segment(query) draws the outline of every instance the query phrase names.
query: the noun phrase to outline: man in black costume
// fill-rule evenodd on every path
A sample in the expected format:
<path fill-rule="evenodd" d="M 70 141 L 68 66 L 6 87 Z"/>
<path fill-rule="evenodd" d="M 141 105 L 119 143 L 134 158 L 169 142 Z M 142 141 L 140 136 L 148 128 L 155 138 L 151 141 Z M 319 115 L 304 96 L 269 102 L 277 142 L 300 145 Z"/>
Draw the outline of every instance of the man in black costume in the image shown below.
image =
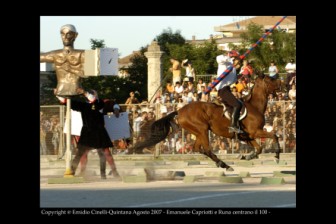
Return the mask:
<path fill-rule="evenodd" d="M 103 113 L 99 112 L 104 108 L 104 100 L 99 100 L 96 91 L 91 90 L 89 91 L 84 91 L 83 95 L 87 98 L 88 102 L 75 101 L 77 100 L 71 100 L 71 109 L 77 111 L 81 112 L 83 126 L 81 130 L 80 138 L 78 144 L 78 149 L 74 159 L 73 160 L 71 166 L 72 173 L 75 174 L 77 168 L 81 157 L 88 150 L 97 149 L 98 154 L 100 159 L 100 168 L 101 178 L 106 180 L 106 158 L 104 154 L 104 148 L 112 147 L 112 143 L 107 132 L 105 128 L 104 117 Z M 62 104 L 66 103 L 66 99 L 61 97 L 57 96 Z"/>

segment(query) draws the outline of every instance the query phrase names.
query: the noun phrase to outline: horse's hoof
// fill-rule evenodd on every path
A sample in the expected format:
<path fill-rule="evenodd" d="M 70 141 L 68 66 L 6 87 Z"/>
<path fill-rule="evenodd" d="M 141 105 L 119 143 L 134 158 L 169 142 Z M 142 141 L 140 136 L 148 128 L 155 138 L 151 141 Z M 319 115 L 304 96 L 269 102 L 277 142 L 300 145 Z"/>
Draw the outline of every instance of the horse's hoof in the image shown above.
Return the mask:
<path fill-rule="evenodd" d="M 247 161 L 251 160 L 252 158 L 252 156 L 250 155 L 246 155 L 245 158 Z"/>
<path fill-rule="evenodd" d="M 219 167 L 229 169 L 229 168 L 233 169 L 231 167 L 226 164 L 222 161 L 218 161 L 216 164 L 218 168 Z"/>
<path fill-rule="evenodd" d="M 275 157 L 274 160 L 278 165 L 279 163 L 279 158 Z"/>
<path fill-rule="evenodd" d="M 229 166 L 229 167 L 226 168 L 226 171 L 234 171 L 234 169 L 233 168 Z"/>
<path fill-rule="evenodd" d="M 246 160 L 246 156 L 244 155 L 240 155 L 240 160 Z"/>
<path fill-rule="evenodd" d="M 257 157 L 256 153 L 253 152 L 247 155 L 246 156 L 246 160 L 250 160 L 256 158 L 257 158 Z"/>

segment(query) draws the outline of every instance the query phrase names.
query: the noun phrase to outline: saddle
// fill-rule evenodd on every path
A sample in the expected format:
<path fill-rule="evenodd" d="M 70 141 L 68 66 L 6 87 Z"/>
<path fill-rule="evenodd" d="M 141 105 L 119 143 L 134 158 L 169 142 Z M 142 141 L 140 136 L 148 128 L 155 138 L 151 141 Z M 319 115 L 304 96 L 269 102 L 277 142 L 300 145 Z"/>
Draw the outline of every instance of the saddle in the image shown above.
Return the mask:
<path fill-rule="evenodd" d="M 229 120 L 231 120 L 231 116 L 233 108 L 231 106 L 223 104 L 218 98 L 216 98 L 211 102 L 219 106 L 222 106 L 223 108 L 223 115 Z M 247 113 L 247 110 L 245 106 L 244 102 L 239 99 L 238 99 L 242 104 L 242 108 L 241 108 L 239 120 L 241 120 L 246 117 Z"/>

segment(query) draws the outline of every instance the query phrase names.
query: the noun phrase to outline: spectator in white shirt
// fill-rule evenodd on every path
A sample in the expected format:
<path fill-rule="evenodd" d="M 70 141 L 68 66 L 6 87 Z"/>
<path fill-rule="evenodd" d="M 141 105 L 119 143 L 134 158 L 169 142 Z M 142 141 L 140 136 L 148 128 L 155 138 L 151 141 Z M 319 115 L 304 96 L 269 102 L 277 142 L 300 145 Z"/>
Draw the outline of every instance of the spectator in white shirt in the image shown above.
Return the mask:
<path fill-rule="evenodd" d="M 176 84 L 174 88 L 175 92 L 176 93 L 178 93 L 181 97 L 184 91 L 184 87 L 179 83 L 181 82 L 176 82 Z"/>
<path fill-rule="evenodd" d="M 296 76 L 296 65 L 294 61 L 294 59 L 291 59 L 289 63 L 287 64 L 285 68 L 287 72 L 286 87 L 288 92 L 290 89 L 290 84 L 289 84 L 292 79 Z"/>
<path fill-rule="evenodd" d="M 294 101 L 295 99 L 296 101 L 296 86 L 294 84 L 291 86 L 291 90 L 289 90 L 288 96 L 290 100 Z"/>
<path fill-rule="evenodd" d="M 274 61 L 271 61 L 269 68 L 269 75 L 272 79 L 273 78 L 277 79 L 278 77 L 278 69 L 275 64 Z"/>

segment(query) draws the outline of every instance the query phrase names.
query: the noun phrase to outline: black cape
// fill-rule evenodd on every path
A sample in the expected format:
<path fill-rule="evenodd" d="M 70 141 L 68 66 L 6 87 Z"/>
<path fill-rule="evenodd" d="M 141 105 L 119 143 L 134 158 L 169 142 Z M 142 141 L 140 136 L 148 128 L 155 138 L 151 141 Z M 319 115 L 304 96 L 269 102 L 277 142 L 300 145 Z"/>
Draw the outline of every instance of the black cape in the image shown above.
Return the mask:
<path fill-rule="evenodd" d="M 80 138 L 78 144 L 79 144 L 97 149 L 98 148 L 105 148 L 113 146 L 105 127 L 104 119 L 104 115 L 99 111 L 104 107 L 104 101 L 97 100 L 93 103 L 89 103 L 72 100 L 71 103 L 71 109 L 81 112 L 82 119 L 83 125 L 81 132 Z"/>

